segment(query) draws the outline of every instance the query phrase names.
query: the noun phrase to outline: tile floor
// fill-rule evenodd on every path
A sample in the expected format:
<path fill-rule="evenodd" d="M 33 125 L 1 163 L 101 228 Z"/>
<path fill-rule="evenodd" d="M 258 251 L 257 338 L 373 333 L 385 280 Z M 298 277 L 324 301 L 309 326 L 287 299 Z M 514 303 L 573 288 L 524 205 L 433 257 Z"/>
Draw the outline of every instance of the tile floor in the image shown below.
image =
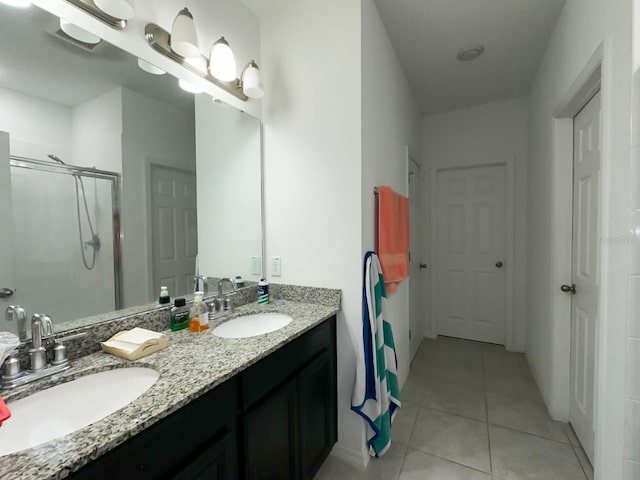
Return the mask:
<path fill-rule="evenodd" d="M 593 471 L 571 428 L 566 424 L 551 420 L 523 355 L 506 352 L 504 347 L 441 337 L 437 340 L 424 340 L 412 364 L 410 375 L 402 391 L 402 408 L 394 422 L 392 447 L 383 458 L 371 460 L 366 471 L 358 471 L 330 456 L 314 480 L 593 480 Z"/>

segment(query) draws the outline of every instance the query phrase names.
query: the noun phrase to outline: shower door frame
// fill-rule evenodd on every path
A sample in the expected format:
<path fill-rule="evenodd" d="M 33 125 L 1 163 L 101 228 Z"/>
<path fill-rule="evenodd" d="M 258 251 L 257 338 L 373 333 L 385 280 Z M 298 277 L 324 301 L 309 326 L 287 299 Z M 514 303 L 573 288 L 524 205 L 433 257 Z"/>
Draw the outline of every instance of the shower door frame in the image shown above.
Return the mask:
<path fill-rule="evenodd" d="M 122 243 L 121 220 L 121 202 L 120 198 L 121 174 L 114 172 L 87 167 L 82 167 L 71 165 L 64 165 L 46 161 L 11 155 L 10 158 L 10 167 L 69 175 L 77 175 L 85 177 L 107 180 L 111 182 L 112 205 L 113 255 L 115 306 L 115 310 L 119 310 L 123 308 L 122 284 Z"/>

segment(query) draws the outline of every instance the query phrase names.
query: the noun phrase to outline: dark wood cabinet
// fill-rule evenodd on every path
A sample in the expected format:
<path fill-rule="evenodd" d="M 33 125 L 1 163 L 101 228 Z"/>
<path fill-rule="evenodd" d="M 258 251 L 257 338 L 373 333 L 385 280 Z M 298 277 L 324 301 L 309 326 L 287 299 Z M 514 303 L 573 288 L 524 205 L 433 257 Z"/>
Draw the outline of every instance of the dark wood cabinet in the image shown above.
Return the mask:
<path fill-rule="evenodd" d="M 246 370 L 100 457 L 70 476 L 74 480 L 105 478 L 112 480 L 164 480 L 312 480 L 337 439 L 335 316 L 325 322 L 279 349 Z"/>
<path fill-rule="evenodd" d="M 244 457 L 245 480 L 312 480 L 337 439 L 335 327 L 334 317 L 259 362 L 240 376 L 243 404 L 250 409 L 243 415 Z"/>
<path fill-rule="evenodd" d="M 243 416 L 245 478 L 252 480 L 296 480 L 297 476 L 297 450 L 298 438 L 296 429 L 298 405 L 296 383 L 292 381 L 283 385 L 258 403 Z"/>
<path fill-rule="evenodd" d="M 333 364 L 331 355 L 329 351 L 325 351 L 300 372 L 298 379 L 299 418 L 300 459 L 301 475 L 302 480 L 312 479 L 326 458 L 336 440 L 336 411 L 334 407 L 335 382 L 331 382 L 333 375 Z"/>

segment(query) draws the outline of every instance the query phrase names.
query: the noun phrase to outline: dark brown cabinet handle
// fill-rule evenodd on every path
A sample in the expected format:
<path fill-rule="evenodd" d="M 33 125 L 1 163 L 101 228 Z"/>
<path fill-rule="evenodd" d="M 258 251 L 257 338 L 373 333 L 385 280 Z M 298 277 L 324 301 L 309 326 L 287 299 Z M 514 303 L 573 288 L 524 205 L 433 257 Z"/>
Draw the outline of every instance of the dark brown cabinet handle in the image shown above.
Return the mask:
<path fill-rule="evenodd" d="M 495 266 L 498 268 L 502 268 L 503 266 L 503 262 L 501 261 L 499 261 L 495 263 Z"/>
<path fill-rule="evenodd" d="M 562 292 L 566 293 L 570 293 L 574 295 L 576 294 L 576 285 L 574 284 L 570 285 L 570 286 L 565 284 L 560 287 Z"/>
<path fill-rule="evenodd" d="M 427 268 L 427 264 L 421 263 L 419 265 L 420 270 L 421 269 L 425 269 Z"/>

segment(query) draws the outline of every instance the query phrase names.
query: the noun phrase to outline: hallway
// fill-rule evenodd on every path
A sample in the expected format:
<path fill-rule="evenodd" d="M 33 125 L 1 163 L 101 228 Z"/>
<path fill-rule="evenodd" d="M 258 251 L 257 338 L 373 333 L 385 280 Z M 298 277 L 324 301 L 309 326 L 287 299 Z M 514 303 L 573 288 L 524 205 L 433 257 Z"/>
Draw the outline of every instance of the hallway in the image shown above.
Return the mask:
<path fill-rule="evenodd" d="M 365 479 L 388 480 L 589 480 L 593 478 L 593 472 L 569 425 L 550 419 L 523 354 L 507 353 L 502 346 L 492 345 L 441 337 L 437 340 L 424 340 L 412 364 L 410 375 L 402 391 L 402 408 L 394 423 L 392 449 L 380 460 L 373 459 L 365 472 L 360 472 L 329 456 L 315 480 L 354 480 Z"/>

